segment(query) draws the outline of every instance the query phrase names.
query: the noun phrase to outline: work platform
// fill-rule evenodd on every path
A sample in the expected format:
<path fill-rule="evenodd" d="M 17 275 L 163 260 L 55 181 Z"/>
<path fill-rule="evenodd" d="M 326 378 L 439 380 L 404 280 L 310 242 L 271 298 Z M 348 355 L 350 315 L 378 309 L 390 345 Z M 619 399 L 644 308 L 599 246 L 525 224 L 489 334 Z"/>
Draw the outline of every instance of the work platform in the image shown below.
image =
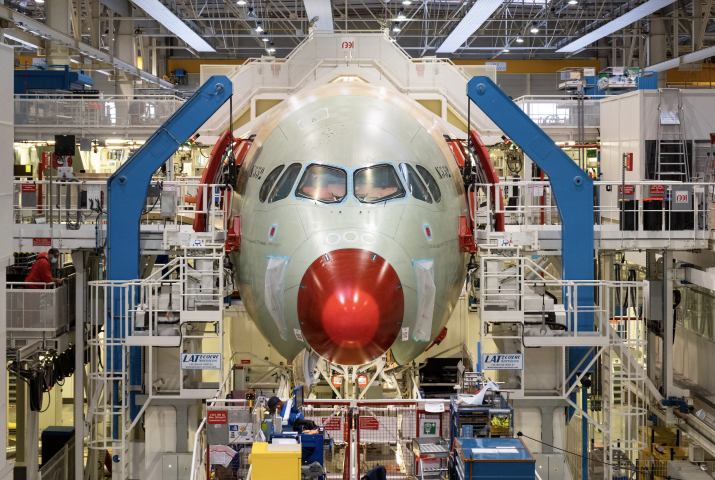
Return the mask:
<path fill-rule="evenodd" d="M 711 183 L 671 183 L 655 181 L 625 182 L 626 198 L 619 194 L 624 188 L 620 181 L 594 181 L 593 207 L 594 250 L 632 250 L 661 249 L 674 250 L 713 249 L 713 193 L 715 185 Z M 477 196 L 469 195 L 473 205 L 477 205 L 473 218 L 476 225 L 475 240 L 477 244 L 521 247 L 524 251 L 542 255 L 560 255 L 562 235 L 561 221 L 550 183 L 545 181 L 513 182 L 509 179 L 502 179 L 502 184 L 476 184 Z M 494 186 L 501 189 L 506 207 L 494 208 L 491 196 Z M 498 214 L 504 216 L 504 231 L 497 231 L 494 220 Z"/>
<path fill-rule="evenodd" d="M 712 228 L 713 183 L 665 184 L 661 182 L 627 182 L 626 191 L 633 191 L 630 199 L 626 194 L 626 209 L 624 213 L 616 206 L 619 202 L 616 192 L 623 187 L 616 182 L 594 182 L 594 249 L 599 250 L 626 250 L 665 249 L 672 250 L 715 249 L 715 232 Z M 51 222 L 48 198 L 49 181 L 14 180 L 13 251 L 23 252 L 44 251 L 52 244 L 63 251 L 100 248 L 106 237 L 105 215 L 86 202 L 86 193 L 96 189 L 106 193 L 106 182 L 98 181 L 74 182 L 53 182 L 52 191 L 53 204 Z M 559 255 L 561 251 L 561 228 L 560 219 L 548 182 L 503 182 L 499 184 L 507 205 L 500 210 L 491 207 L 491 185 L 477 184 L 475 223 L 475 243 L 483 245 L 506 245 L 522 247 L 523 251 L 541 255 Z M 208 214 L 218 228 L 211 235 L 223 235 L 226 220 L 221 197 L 215 188 L 202 190 L 205 197 L 213 190 L 214 202 L 203 200 L 207 208 L 196 211 L 196 197 L 200 185 L 198 179 L 185 179 L 172 182 L 164 182 L 161 192 L 174 192 L 176 205 L 169 204 L 165 193 L 149 199 L 148 208 L 152 210 L 142 217 L 140 243 L 143 254 L 162 254 L 168 236 L 185 236 L 187 241 L 196 214 Z M 673 209 L 663 208 L 668 197 L 642 197 L 661 185 L 666 195 L 678 191 L 688 192 L 689 199 L 683 208 Z M 492 219 L 498 214 L 505 214 L 504 232 L 494 230 Z M 211 237 L 212 241 L 224 242 L 225 238 Z M 661 206 L 659 210 L 652 209 L 650 204 Z"/>
<path fill-rule="evenodd" d="M 81 249 L 102 249 L 106 244 L 107 233 L 106 214 L 106 181 L 61 182 L 37 181 L 15 180 L 13 194 L 13 252 L 34 252 L 45 251 L 53 246 L 65 252 Z M 197 237 L 193 229 L 195 215 L 207 215 L 206 232 L 197 235 L 209 243 L 224 243 L 232 198 L 232 190 L 224 185 L 211 185 L 203 189 L 198 179 L 192 178 L 168 182 L 154 182 L 150 188 L 140 226 L 140 247 L 143 255 L 165 254 L 168 245 L 190 246 L 191 237 Z M 197 203 L 204 206 L 197 209 Z"/>

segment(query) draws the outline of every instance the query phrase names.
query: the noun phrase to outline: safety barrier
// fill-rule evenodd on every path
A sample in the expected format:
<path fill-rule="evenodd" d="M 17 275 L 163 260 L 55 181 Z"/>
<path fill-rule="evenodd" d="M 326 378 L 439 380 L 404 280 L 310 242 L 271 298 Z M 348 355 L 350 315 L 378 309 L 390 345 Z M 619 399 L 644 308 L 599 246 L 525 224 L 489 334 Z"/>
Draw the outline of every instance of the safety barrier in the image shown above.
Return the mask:
<path fill-rule="evenodd" d="M 713 204 L 715 200 L 715 183 L 678 183 L 655 181 L 629 181 L 624 183 L 617 181 L 594 181 L 594 220 L 595 240 L 604 248 L 635 248 L 634 241 L 645 242 L 642 246 L 655 248 L 678 241 L 683 243 L 682 247 L 698 248 L 707 246 L 713 226 Z M 499 213 L 504 215 L 507 232 L 525 232 L 541 230 L 559 230 L 553 228 L 561 225 L 561 220 L 551 186 L 548 181 L 512 181 L 508 178 L 498 185 L 504 200 L 504 207 L 492 206 L 493 184 L 474 184 L 470 186 L 471 217 L 475 225 L 477 243 L 492 243 L 503 238 L 504 234 L 494 230 L 494 220 Z M 620 193 L 625 190 L 625 196 Z"/>
<path fill-rule="evenodd" d="M 339 479 L 350 480 L 358 478 L 377 465 L 386 467 L 388 479 L 403 479 L 412 478 L 417 472 L 417 463 L 412 448 L 412 438 L 430 436 L 449 438 L 449 409 L 447 401 L 446 412 L 430 413 L 425 410 L 424 401 L 404 400 L 306 400 L 304 410 L 305 417 L 324 427 L 327 436 L 331 438 L 334 444 L 332 452 L 326 452 L 325 466 L 329 479 Z"/>
<path fill-rule="evenodd" d="M 113 96 L 103 95 L 96 98 L 68 97 L 46 94 L 34 94 L 30 95 L 15 95 L 14 106 L 14 126 L 64 126 L 68 127 L 89 126 L 93 128 L 140 127 L 156 128 L 164 124 L 169 117 L 181 106 L 183 100 L 174 96 L 135 95 L 131 98 L 121 95 Z"/>
<path fill-rule="evenodd" d="M 63 281 L 62 285 L 58 286 L 53 283 L 47 284 L 42 283 L 6 282 L 6 306 L 8 338 L 11 342 L 19 338 L 53 338 L 67 331 L 75 316 L 75 276 L 71 275 Z M 26 289 L 29 284 L 41 288 Z"/>
<path fill-rule="evenodd" d="M 75 438 L 73 434 L 68 442 L 49 460 L 43 459 L 43 466 L 40 468 L 38 480 L 73 480 L 75 477 L 75 463 L 74 459 L 75 445 Z"/>
<path fill-rule="evenodd" d="M 64 238 L 94 239 L 95 247 L 102 248 L 106 241 L 106 181 L 56 181 L 51 183 L 47 180 L 15 180 L 13 192 L 13 222 L 23 226 L 15 229 L 17 251 L 31 251 L 30 246 L 37 246 L 35 240 L 39 236 L 49 245 Z M 161 243 L 163 232 L 180 232 L 189 228 L 197 214 L 206 215 L 206 232 L 211 241 L 224 242 L 233 198 L 233 188 L 224 184 L 202 185 L 198 179 L 153 182 L 149 190 L 145 209 L 141 216 L 142 234 L 157 234 Z M 67 231 L 87 230 L 73 235 Z M 199 202 L 204 206 L 200 209 L 196 208 Z"/>
<path fill-rule="evenodd" d="M 559 127 L 578 127 L 579 105 L 577 96 L 559 95 L 527 95 L 517 98 L 514 102 L 538 125 L 542 128 Z M 599 100 L 605 96 L 590 96 L 584 103 L 584 127 L 600 128 L 600 105 Z"/>

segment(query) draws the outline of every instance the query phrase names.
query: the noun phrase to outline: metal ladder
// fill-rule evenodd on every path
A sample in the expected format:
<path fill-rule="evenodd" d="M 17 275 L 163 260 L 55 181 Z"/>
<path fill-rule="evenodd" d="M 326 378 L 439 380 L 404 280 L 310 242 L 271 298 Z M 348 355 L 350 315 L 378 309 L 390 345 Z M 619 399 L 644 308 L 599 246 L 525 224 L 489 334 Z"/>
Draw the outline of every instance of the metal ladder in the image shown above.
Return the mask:
<path fill-rule="evenodd" d="M 690 178 L 687 156 L 687 150 L 684 123 L 684 114 L 681 91 L 677 88 L 660 88 L 658 109 L 659 113 L 658 126 L 658 138 L 656 146 L 656 155 L 655 180 L 688 182 Z"/>

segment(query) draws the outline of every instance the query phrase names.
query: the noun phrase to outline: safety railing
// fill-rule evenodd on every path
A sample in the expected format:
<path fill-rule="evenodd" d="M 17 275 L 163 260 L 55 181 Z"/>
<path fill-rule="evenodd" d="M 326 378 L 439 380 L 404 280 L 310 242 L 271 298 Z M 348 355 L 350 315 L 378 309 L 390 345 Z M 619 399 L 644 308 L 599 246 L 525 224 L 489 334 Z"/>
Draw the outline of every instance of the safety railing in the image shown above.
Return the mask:
<path fill-rule="evenodd" d="M 53 283 L 48 284 L 35 282 L 6 282 L 6 309 L 8 338 L 12 339 L 23 338 L 53 338 L 60 335 L 69 329 L 69 325 L 74 322 L 75 310 L 75 275 L 63 279 L 63 284 L 59 286 Z"/>
<path fill-rule="evenodd" d="M 646 232 L 643 236 L 653 239 L 684 239 L 705 242 L 711 237 L 715 183 L 673 183 L 654 181 L 595 181 L 593 189 L 594 207 L 594 227 L 601 240 L 631 240 L 637 238 L 639 233 Z M 477 236 L 488 240 L 493 230 L 493 220 L 497 214 L 503 214 L 506 226 L 523 227 L 544 227 L 561 225 L 561 220 L 552 187 L 548 181 L 506 181 L 499 184 L 499 191 L 504 201 L 504 207 L 493 208 L 493 184 L 475 184 L 470 187 L 470 198 L 472 217 L 477 229 Z M 620 194 L 625 189 L 625 195 Z"/>
<path fill-rule="evenodd" d="M 184 100 L 173 96 L 134 96 L 130 98 L 118 95 L 112 96 L 105 95 L 94 98 L 70 97 L 54 95 L 31 94 L 27 95 L 14 95 L 14 126 L 52 126 L 73 127 L 90 126 L 94 129 L 105 127 L 160 127 L 181 105 Z"/>
<path fill-rule="evenodd" d="M 514 102 L 538 125 L 543 128 L 556 127 L 577 127 L 579 115 L 579 101 L 577 97 L 573 96 L 547 95 L 527 95 L 517 98 Z M 606 96 L 589 96 L 583 103 L 585 127 L 600 127 L 600 105 L 599 100 Z"/>
<path fill-rule="evenodd" d="M 391 40 L 389 36 L 381 32 L 364 32 L 351 34 L 347 42 L 344 35 L 318 32 L 313 33 L 302 42 L 283 60 L 249 59 L 228 78 L 241 89 L 235 89 L 233 103 L 234 117 L 244 111 L 250 104 L 251 98 L 261 91 L 269 91 L 275 93 L 293 93 L 317 78 L 319 66 L 347 65 L 374 66 L 399 89 L 404 92 L 422 93 L 435 92 L 445 95 L 449 104 L 462 118 L 467 118 L 467 100 L 463 93 L 470 78 L 467 73 L 449 60 L 441 59 L 412 59 L 408 53 Z M 204 127 L 209 131 L 217 131 L 224 128 L 229 116 L 229 106 L 224 105 Z M 479 109 L 472 109 L 472 121 L 480 131 L 499 130 Z"/>
<path fill-rule="evenodd" d="M 106 213 L 107 181 L 56 181 L 51 183 L 47 180 L 15 180 L 13 187 L 13 218 L 15 224 L 52 225 L 67 230 L 78 230 L 83 226 L 91 225 L 95 229 L 97 245 L 101 247 L 104 243 Z M 211 233 L 211 240 L 216 241 L 218 232 L 227 230 L 233 196 L 232 187 L 221 184 L 202 185 L 198 179 L 181 179 L 176 181 L 153 182 L 148 194 L 147 201 L 140 220 L 143 225 L 158 225 L 164 230 L 177 230 L 183 225 L 191 225 L 196 215 L 206 215 L 206 231 Z M 55 233 L 59 236 L 65 236 L 57 229 Z"/>
<path fill-rule="evenodd" d="M 55 480 L 73 480 L 75 477 L 75 461 L 74 457 L 75 445 L 75 437 L 73 434 L 68 441 L 52 458 L 47 460 L 43 459 L 43 465 L 40 469 L 38 479 Z"/>

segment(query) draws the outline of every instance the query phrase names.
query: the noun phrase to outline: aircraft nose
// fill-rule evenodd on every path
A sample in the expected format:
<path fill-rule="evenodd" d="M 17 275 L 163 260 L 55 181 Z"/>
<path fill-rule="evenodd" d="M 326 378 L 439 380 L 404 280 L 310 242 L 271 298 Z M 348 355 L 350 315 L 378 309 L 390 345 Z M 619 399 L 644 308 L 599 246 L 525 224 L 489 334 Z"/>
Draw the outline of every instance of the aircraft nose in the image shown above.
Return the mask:
<path fill-rule="evenodd" d="M 299 289 L 297 306 L 298 316 L 305 339 L 317 353 L 335 363 L 346 365 L 361 365 L 369 362 L 386 352 L 399 334 L 404 311 L 404 296 L 398 275 L 386 260 L 374 253 L 360 249 L 344 249 L 331 252 L 316 259 L 305 272 Z"/>

